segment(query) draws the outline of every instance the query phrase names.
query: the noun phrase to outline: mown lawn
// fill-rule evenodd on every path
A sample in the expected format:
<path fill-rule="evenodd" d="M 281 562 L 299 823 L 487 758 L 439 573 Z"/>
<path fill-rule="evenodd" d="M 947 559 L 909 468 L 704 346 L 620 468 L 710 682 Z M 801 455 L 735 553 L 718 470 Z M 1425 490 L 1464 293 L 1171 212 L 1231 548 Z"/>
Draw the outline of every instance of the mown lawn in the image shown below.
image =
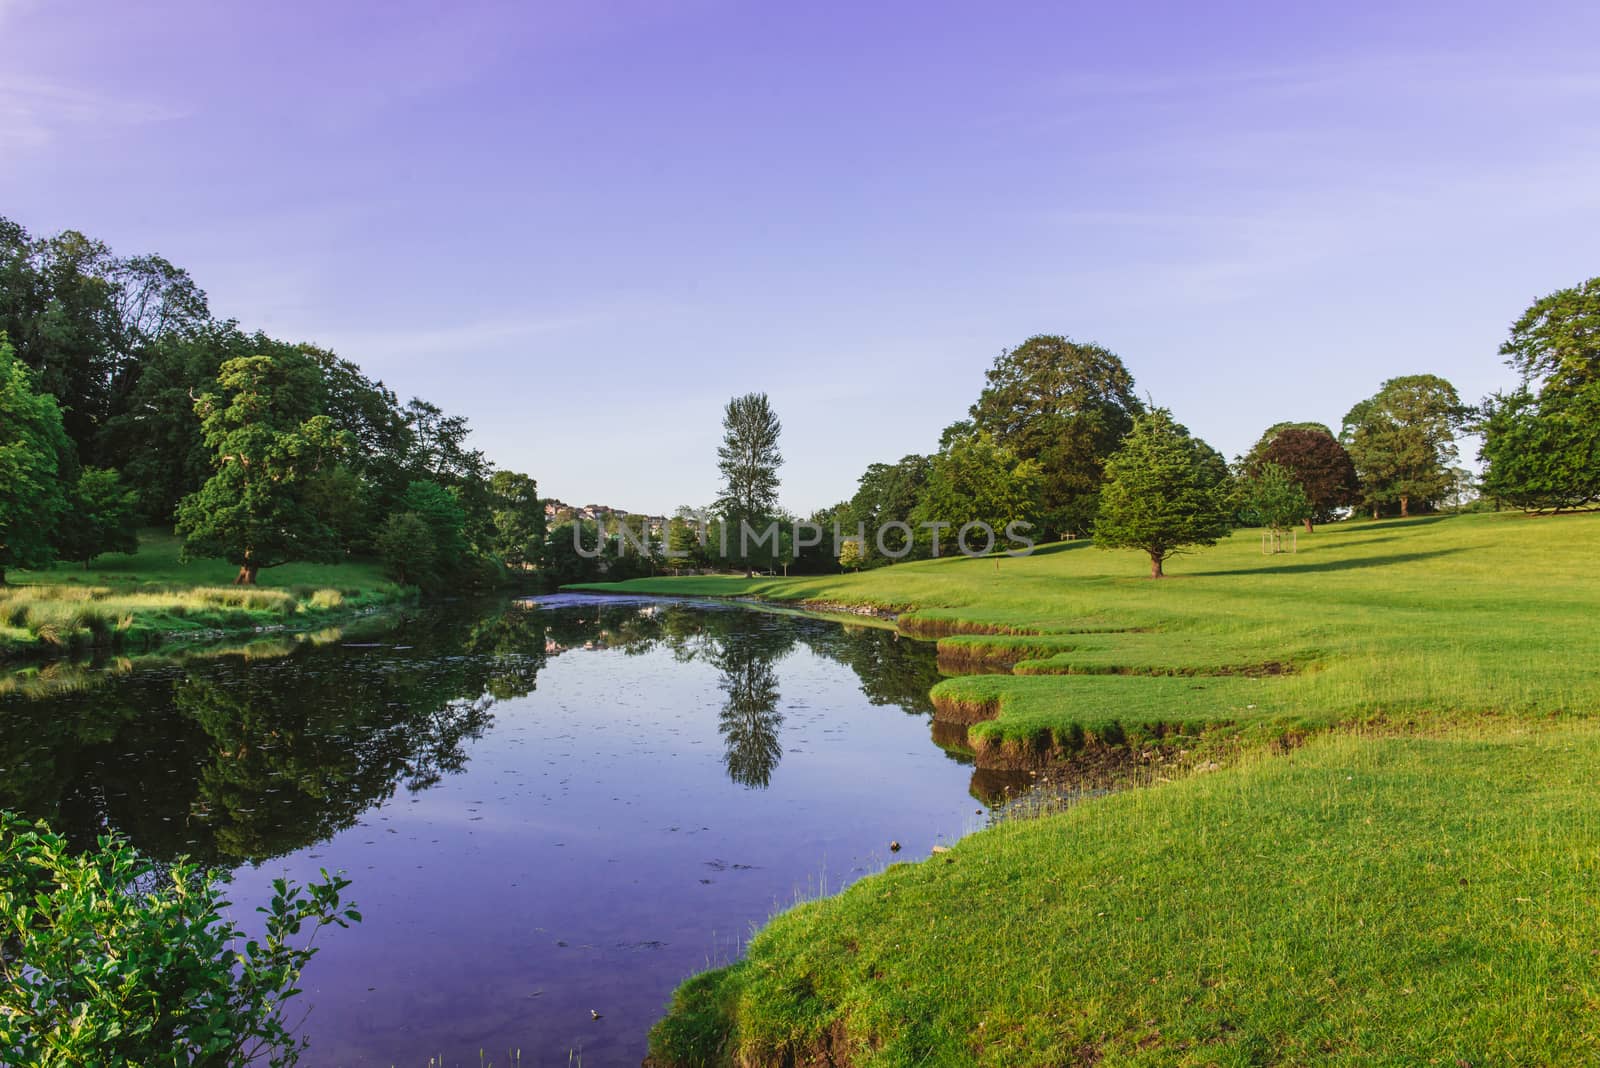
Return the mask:
<path fill-rule="evenodd" d="M 1270 733 L 1378 719 L 1393 722 L 1585 711 L 1600 707 L 1600 630 L 1594 616 L 1600 597 L 1600 515 L 1529 518 L 1516 513 L 1337 524 L 1299 537 L 1299 553 L 1262 556 L 1257 532 L 1248 531 L 1172 564 L 1168 579 L 1153 582 L 1137 553 L 1101 551 L 1086 543 L 1050 546 L 1029 558 L 908 563 L 851 575 L 783 579 L 661 578 L 587 588 L 666 593 L 735 595 L 876 605 L 903 609 L 902 627 L 926 632 L 961 631 L 941 639 L 941 657 L 982 661 L 1014 674 L 958 677 L 941 684 L 934 696 L 950 704 L 986 705 L 995 718 L 973 729 L 975 743 L 1027 745 L 1110 724 L 1131 732 L 1165 723 L 1215 724 Z"/>
<path fill-rule="evenodd" d="M 1600 731 L 1547 727 L 1423 738 L 1324 735 L 1287 757 L 1258 754 L 1227 770 L 1098 799 L 1057 816 L 1013 823 L 967 837 L 949 853 L 889 868 L 840 894 L 778 915 L 751 943 L 744 961 L 689 981 L 651 1037 L 655 1064 L 798 1064 L 826 1049 L 842 1065 L 1254 1065 L 1265 1064 L 1544 1065 L 1594 1063 L 1600 1056 L 1600 938 Z"/>
<path fill-rule="evenodd" d="M 887 1065 L 1238 1064 L 1568 1064 L 1600 1062 L 1600 732 L 1588 715 L 1599 707 L 1600 514 L 1538 519 L 1502 514 L 1339 524 L 1300 537 L 1298 554 L 1263 557 L 1254 531 L 1184 559 L 1153 583 L 1141 558 L 1079 544 L 1051 547 L 1029 559 L 936 561 L 826 578 L 650 580 L 603 588 L 877 605 L 899 610 L 906 630 L 940 634 L 941 660 L 985 673 L 948 678 L 934 690 L 939 708 L 971 711 L 974 746 L 1049 755 L 1093 741 L 1117 747 L 1152 737 L 1226 736 L 1236 754 L 1219 770 L 1088 801 L 1060 815 L 1012 823 L 965 838 L 952 853 L 901 866 L 777 917 L 751 941 L 745 960 L 686 982 L 651 1039 L 655 1064 L 823 1063 Z M 1304 743 L 1285 754 L 1261 744 L 1288 735 Z"/>
<path fill-rule="evenodd" d="M 354 561 L 335 565 L 295 564 L 261 571 L 257 588 L 231 586 L 237 568 L 221 560 L 180 561 L 178 539 L 162 530 L 142 531 L 138 553 L 102 556 L 89 569 L 65 564 L 46 571 L 11 571 L 0 591 L 0 656 L 92 648 L 148 648 L 159 644 L 241 633 L 261 628 L 312 627 L 333 616 L 402 598 L 407 592 L 387 579 L 375 563 Z"/>

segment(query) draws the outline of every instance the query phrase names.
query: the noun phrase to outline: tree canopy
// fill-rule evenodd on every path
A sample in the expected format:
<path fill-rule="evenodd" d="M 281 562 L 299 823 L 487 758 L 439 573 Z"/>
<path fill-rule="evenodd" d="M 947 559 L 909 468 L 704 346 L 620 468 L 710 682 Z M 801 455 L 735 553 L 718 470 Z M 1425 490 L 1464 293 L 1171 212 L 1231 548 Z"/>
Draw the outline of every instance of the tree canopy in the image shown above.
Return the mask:
<path fill-rule="evenodd" d="M 748 523 L 759 530 L 777 510 L 778 469 L 784 461 L 778 447 L 781 425 L 765 393 L 750 393 L 730 399 L 725 409 L 723 424 L 724 440 L 718 451 L 718 466 L 723 482 L 717 505 L 730 529 L 730 546 L 737 547 L 737 556 L 748 563 L 740 535 L 740 523 Z"/>
<path fill-rule="evenodd" d="M 1433 506 L 1449 494 L 1455 482 L 1451 473 L 1457 459 L 1455 432 L 1467 414 L 1453 385 L 1439 376 L 1426 374 L 1389 378 L 1374 396 L 1356 404 L 1345 416 L 1341 437 L 1359 476 L 1363 502 L 1375 512 L 1397 501 L 1401 516 L 1410 515 L 1413 501 Z"/>
<path fill-rule="evenodd" d="M 969 412 L 975 428 L 991 435 L 995 443 L 1012 451 L 1020 459 L 1036 461 L 1040 470 L 1038 517 L 1049 535 L 1092 531 L 1106 462 L 1143 408 L 1134 393 L 1134 379 L 1117 356 L 1101 346 L 1052 335 L 1037 335 L 1002 353 L 986 373 L 986 386 Z"/>
<path fill-rule="evenodd" d="M 61 476 L 63 458 L 69 454 L 70 444 L 64 431 L 62 414 L 54 397 L 35 388 L 35 375 L 19 360 L 4 334 L 0 332 L 0 585 L 4 585 L 7 568 L 44 566 L 53 558 L 52 538 L 58 520 L 68 504 Z"/>

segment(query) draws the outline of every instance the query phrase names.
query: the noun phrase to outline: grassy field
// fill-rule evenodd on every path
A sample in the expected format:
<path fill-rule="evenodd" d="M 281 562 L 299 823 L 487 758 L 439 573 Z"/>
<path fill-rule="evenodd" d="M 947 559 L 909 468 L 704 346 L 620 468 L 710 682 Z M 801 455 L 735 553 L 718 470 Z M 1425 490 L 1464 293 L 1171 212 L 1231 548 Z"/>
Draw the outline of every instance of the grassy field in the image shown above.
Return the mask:
<path fill-rule="evenodd" d="M 942 633 L 940 657 L 954 667 L 1006 672 L 950 678 L 935 690 L 936 703 L 980 721 L 969 732 L 981 755 L 1038 753 L 1108 739 L 1221 728 L 1231 733 L 1274 736 L 1342 723 L 1373 721 L 1404 724 L 1496 715 L 1538 716 L 1600 707 L 1600 683 L 1591 667 L 1600 657 L 1594 608 L 1600 596 L 1600 515 L 1532 519 L 1513 513 L 1339 524 L 1299 537 L 1299 553 L 1262 556 L 1257 533 L 1248 531 L 1175 563 L 1167 580 L 1151 581 L 1138 554 L 1101 551 L 1086 543 L 1052 546 L 1026 559 L 928 561 L 842 576 L 752 580 L 719 577 L 651 579 L 591 588 L 645 592 L 760 596 L 780 600 L 867 604 L 902 610 L 900 626 L 913 633 Z"/>
<path fill-rule="evenodd" d="M 299 629 L 320 626 L 333 617 L 402 598 L 407 592 L 386 579 L 377 565 L 360 561 L 335 565 L 297 564 L 261 571 L 259 587 L 232 587 L 236 568 L 220 560 L 181 562 L 178 539 L 162 531 L 145 531 L 137 554 L 104 556 L 88 569 L 66 566 L 46 571 L 11 571 L 6 586 L 0 588 L 0 658 L 21 654 L 90 649 L 142 649 L 169 643 L 204 640 L 261 629 Z"/>
<path fill-rule="evenodd" d="M 1062 815 L 1007 825 L 966 838 L 952 853 L 901 866 L 778 917 L 752 940 L 745 960 L 689 981 L 651 1039 L 656 1064 L 987 1064 L 1566 1064 L 1600 1060 L 1600 803 L 1600 729 L 1586 718 L 1599 707 L 1600 515 L 1536 519 L 1504 514 L 1339 524 L 1299 538 L 1299 553 L 1264 557 L 1252 531 L 1180 561 L 1154 583 L 1138 555 L 1059 545 L 1027 559 L 935 561 L 828 578 L 645 580 L 605 589 L 871 605 L 899 611 L 907 632 L 940 635 L 941 661 L 966 672 L 935 687 L 938 714 L 965 722 L 980 764 L 1055 763 L 1090 748 L 1217 744 L 1231 754 L 1221 770 L 1090 801 Z"/>

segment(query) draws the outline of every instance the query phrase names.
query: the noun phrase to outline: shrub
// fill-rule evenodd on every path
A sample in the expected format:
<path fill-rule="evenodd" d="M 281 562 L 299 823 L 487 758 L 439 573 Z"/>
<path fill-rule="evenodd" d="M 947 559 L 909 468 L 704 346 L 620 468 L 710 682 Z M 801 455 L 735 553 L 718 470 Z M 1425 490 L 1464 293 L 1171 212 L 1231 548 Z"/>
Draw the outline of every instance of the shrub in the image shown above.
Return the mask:
<path fill-rule="evenodd" d="M 316 590 L 311 596 L 308 602 L 311 608 L 324 610 L 338 608 L 343 604 L 344 596 L 339 590 L 329 588 Z"/>
<path fill-rule="evenodd" d="M 138 854 L 123 838 L 103 836 L 94 850 L 74 855 L 61 837 L 6 813 L 0 817 L 0 1063 L 56 1068 L 88 1064 L 191 1065 L 294 1064 L 305 1044 L 291 1034 L 283 1010 L 314 950 L 310 944 L 321 927 L 359 922 L 360 914 L 340 902 L 348 880 L 322 872 L 323 881 L 301 888 L 276 879 L 261 941 L 249 940 L 220 911 L 228 907 L 216 876 L 184 861 L 167 868 Z M 304 946 L 295 949 L 288 941 L 310 927 Z"/>

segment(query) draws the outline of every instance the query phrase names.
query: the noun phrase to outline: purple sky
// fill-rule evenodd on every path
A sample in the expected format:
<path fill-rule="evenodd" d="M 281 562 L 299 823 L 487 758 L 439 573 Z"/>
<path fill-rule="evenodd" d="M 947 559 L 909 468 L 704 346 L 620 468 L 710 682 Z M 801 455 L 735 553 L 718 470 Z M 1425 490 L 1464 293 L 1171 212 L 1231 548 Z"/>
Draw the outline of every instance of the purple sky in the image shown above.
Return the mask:
<path fill-rule="evenodd" d="M 713 497 L 720 407 L 735 392 L 767 390 L 785 423 L 784 504 L 803 511 L 846 497 L 865 464 L 934 448 L 940 427 L 965 414 L 995 353 L 1041 331 L 1101 342 L 1121 355 L 1148 394 L 1230 456 L 1280 418 L 1331 422 L 1391 374 L 1441 372 L 1472 399 L 1509 381 L 1495 350 L 1509 323 L 1534 297 L 1600 272 L 1600 4 L 1122 4 L 392 3 L 58 3 L 0 0 L 0 210 L 39 234 L 74 226 L 125 252 L 158 251 L 193 271 L 219 312 L 284 337 L 329 344 L 393 386 L 468 416 L 495 462 L 535 474 L 545 494 L 657 512 Z"/>

